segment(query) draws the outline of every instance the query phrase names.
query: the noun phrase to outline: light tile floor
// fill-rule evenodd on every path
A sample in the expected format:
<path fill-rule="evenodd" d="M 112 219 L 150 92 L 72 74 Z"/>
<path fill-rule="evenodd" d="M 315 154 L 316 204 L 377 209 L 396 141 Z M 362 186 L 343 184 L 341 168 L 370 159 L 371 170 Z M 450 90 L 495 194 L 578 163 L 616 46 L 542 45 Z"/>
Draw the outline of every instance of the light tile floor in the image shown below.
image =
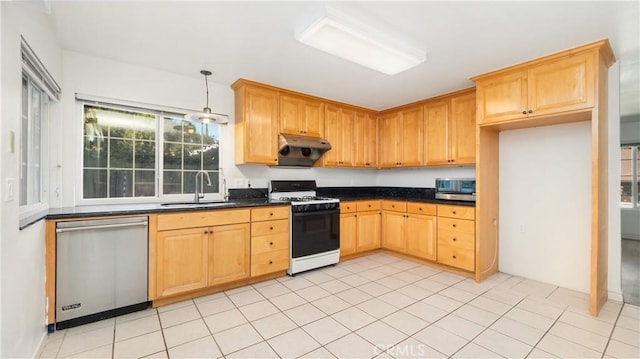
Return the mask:
<path fill-rule="evenodd" d="M 435 269 L 383 253 L 377 253 L 292 277 L 284 277 L 158 308 L 152 309 L 56 332 L 46 338 L 38 355 L 42 358 L 129 358 L 138 357 L 161 358 L 335 358 L 525 358 L 640 358 L 640 307 L 608 300 L 597 319 L 588 314 L 588 295 L 548 284 L 499 273 L 479 284 L 470 279 Z"/>

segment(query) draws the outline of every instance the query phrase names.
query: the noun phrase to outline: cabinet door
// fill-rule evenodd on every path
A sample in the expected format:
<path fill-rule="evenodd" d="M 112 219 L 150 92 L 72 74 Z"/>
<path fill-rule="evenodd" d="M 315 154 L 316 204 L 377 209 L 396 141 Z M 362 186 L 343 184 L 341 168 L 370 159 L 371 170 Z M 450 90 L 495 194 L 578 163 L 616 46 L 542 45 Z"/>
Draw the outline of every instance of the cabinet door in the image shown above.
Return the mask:
<path fill-rule="evenodd" d="M 300 121 L 300 125 L 303 135 L 315 137 L 323 137 L 324 133 L 324 104 L 320 102 L 308 100 L 302 100 L 300 106 L 300 110 L 301 116 Z"/>
<path fill-rule="evenodd" d="M 405 252 L 406 248 L 406 241 L 404 237 L 405 217 L 405 213 L 382 211 L 382 248 L 388 249 L 400 252 Z"/>
<path fill-rule="evenodd" d="M 248 163 L 253 163 L 276 164 L 277 160 L 278 109 L 278 94 L 276 91 L 255 87 L 247 87 L 246 91 L 245 106 L 245 132 L 243 148 L 245 155 L 244 161 Z"/>
<path fill-rule="evenodd" d="M 425 163 L 428 165 L 445 165 L 449 164 L 449 137 L 448 133 L 449 129 L 449 101 L 440 101 L 438 102 L 430 103 L 425 106 L 425 156 L 426 158 Z"/>
<path fill-rule="evenodd" d="M 377 118 L 372 115 L 372 114 L 364 112 L 356 112 L 354 119 L 354 133 L 353 137 L 355 142 L 354 149 L 354 166 L 363 167 L 377 167 L 377 150 L 378 146 L 377 139 Z"/>
<path fill-rule="evenodd" d="M 382 116 L 379 121 L 379 148 L 378 152 L 379 168 L 390 168 L 399 166 L 399 157 L 398 152 L 400 137 L 399 128 L 400 130 L 400 118 L 399 113 L 390 113 Z"/>
<path fill-rule="evenodd" d="M 593 107 L 594 101 L 594 88 L 595 84 L 594 67 L 595 55 L 590 53 L 571 57 L 531 68 L 528 73 L 528 110 L 532 111 L 530 116 L 543 115 L 565 111 L 576 110 Z"/>
<path fill-rule="evenodd" d="M 207 285 L 207 236 L 208 228 L 194 228 L 188 229 L 161 231 L 157 233 L 157 274 L 156 279 L 157 297 L 163 297 L 202 288 Z"/>
<path fill-rule="evenodd" d="M 436 260 L 437 230 L 437 221 L 435 216 L 428 216 L 409 214 L 406 220 L 405 234 L 406 242 L 406 249 L 408 254 L 430 260 Z"/>
<path fill-rule="evenodd" d="M 343 256 L 355 253 L 356 252 L 357 228 L 357 217 L 355 213 L 346 213 L 340 215 L 340 256 Z"/>
<path fill-rule="evenodd" d="M 451 101 L 450 132 L 450 149 L 452 164 L 460 165 L 465 164 L 475 164 L 476 155 L 476 100 L 475 93 L 455 97 Z"/>
<path fill-rule="evenodd" d="M 424 133 L 423 125 L 424 123 L 422 106 L 418 106 L 418 107 L 402 111 L 402 126 L 400 142 L 401 144 L 401 151 L 400 164 L 404 167 L 409 167 L 421 166 L 424 161 L 423 157 L 424 147 L 423 137 Z"/>
<path fill-rule="evenodd" d="M 300 102 L 297 98 L 284 94 L 279 94 L 279 128 L 281 133 L 300 135 L 302 131 L 299 126 L 299 119 L 301 118 L 300 109 Z"/>
<path fill-rule="evenodd" d="M 250 223 L 221 226 L 216 226 L 211 228 L 212 232 L 209 236 L 208 241 L 208 286 L 215 285 L 250 277 Z"/>
<path fill-rule="evenodd" d="M 379 211 L 368 211 L 366 212 L 359 212 L 357 215 L 357 251 L 359 252 L 381 248 L 381 216 Z"/>
<path fill-rule="evenodd" d="M 339 129 L 342 134 L 342 140 L 340 145 L 339 152 L 341 155 L 341 161 L 340 165 L 349 167 L 353 165 L 354 149 L 354 136 L 353 132 L 355 112 L 351 110 L 341 109 L 340 114 Z"/>
<path fill-rule="evenodd" d="M 325 137 L 333 147 L 322 156 L 323 164 L 325 166 L 339 166 L 342 159 L 341 156 L 342 138 L 343 138 L 340 113 L 340 109 L 335 106 L 326 106 L 325 111 Z"/>
<path fill-rule="evenodd" d="M 527 108 L 527 77 L 526 72 L 517 72 L 479 81 L 476 88 L 478 118 L 484 123 L 492 123 L 525 117 L 523 113 Z"/>

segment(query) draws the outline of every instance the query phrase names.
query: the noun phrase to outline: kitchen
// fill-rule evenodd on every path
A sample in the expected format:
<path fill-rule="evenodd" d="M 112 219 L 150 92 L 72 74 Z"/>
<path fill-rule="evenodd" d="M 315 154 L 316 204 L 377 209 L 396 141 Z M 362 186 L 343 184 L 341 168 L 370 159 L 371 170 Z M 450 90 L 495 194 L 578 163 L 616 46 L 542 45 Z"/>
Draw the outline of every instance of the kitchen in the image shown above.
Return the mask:
<path fill-rule="evenodd" d="M 4 112 L 10 110 L 7 104 L 15 94 L 4 83 L 10 80 L 4 66 L 17 66 L 17 60 L 5 61 L 5 49 L 16 48 L 15 39 L 5 40 L 5 25 L 11 31 L 25 33 L 41 58 L 47 62 L 56 79 L 61 79 L 65 94 L 82 93 L 93 94 L 108 98 L 124 99 L 146 103 L 172 105 L 195 109 L 201 108 L 204 101 L 202 79 L 196 76 L 201 66 L 193 68 L 193 76 L 181 75 L 144 66 L 138 66 L 112 60 L 107 56 L 93 56 L 74 51 L 58 49 L 40 30 L 51 21 L 47 15 L 15 5 L 3 4 L 3 134 L 0 140 L 6 146 L 10 130 L 18 133 L 19 125 L 6 125 L 6 119 L 15 117 Z M 40 295 L 44 280 L 44 269 L 27 264 L 41 261 L 37 259 L 44 255 L 43 243 L 32 240 L 44 237 L 44 228 L 40 225 L 31 226 L 22 231 L 17 228 L 17 202 L 6 202 L 2 208 L 2 279 L 2 323 L 15 322 L 11 309 L 21 303 L 30 309 L 28 323 L 26 330 L 12 335 L 12 327 L 2 325 L 3 353 L 14 345 L 28 351 L 22 355 L 16 354 L 12 356 L 32 356 L 42 335 L 42 316 L 38 308 L 44 307 L 44 300 Z M 378 171 L 369 169 L 317 168 L 303 170 L 274 168 L 258 165 L 233 166 L 233 150 L 223 154 L 223 167 L 232 187 L 246 188 L 249 183 L 252 187 L 267 188 L 269 179 L 317 179 L 321 187 L 350 186 L 380 186 L 435 187 L 435 177 L 475 177 L 474 167 L 462 167 L 399 169 Z M 73 141 L 61 141 L 61 145 L 50 147 L 61 169 L 52 166 L 49 175 L 51 184 L 50 207 L 54 208 L 75 205 L 79 190 L 74 186 L 79 158 L 77 143 Z M 215 75 L 212 80 L 210 97 L 215 111 L 228 114 L 233 118 L 233 92 L 228 85 L 237 79 L 229 79 L 225 85 L 216 84 L 216 68 L 211 68 Z M 64 116 L 63 126 L 51 126 L 51 138 L 66 138 L 67 134 L 75 132 L 79 139 L 81 129 L 73 116 Z M 610 35 L 600 34 L 583 41 L 577 41 L 550 51 L 536 50 L 530 55 L 523 54 L 520 60 L 524 61 L 595 40 Z M 513 61 L 502 65 L 491 64 L 489 68 L 467 74 L 460 84 L 450 84 L 452 91 L 470 86 L 469 77 L 518 62 Z M 16 176 L 16 156 L 3 153 L 3 178 Z M 72 95 L 62 99 L 60 113 L 75 113 L 75 102 Z M 221 126 L 221 138 L 233 149 L 233 126 Z M 540 135 L 547 140 L 551 136 L 557 140 L 553 146 L 562 145 L 569 134 L 563 131 Z M 588 207 L 589 202 L 577 195 L 566 202 L 574 203 L 573 207 Z M 610 267 L 609 288 L 615 291 L 616 283 L 615 269 Z M 283 86 L 316 95 L 323 95 L 323 91 L 303 90 L 302 86 Z M 445 93 L 414 94 L 415 100 Z M 541 186 L 537 181 L 523 179 L 527 187 Z M 572 228 L 589 227 L 578 220 Z M 577 128 L 583 134 L 575 141 L 584 141 L 584 128 Z M 401 103 L 396 101 L 392 106 L 378 105 L 381 110 Z M 21 26 L 16 23 L 21 15 L 24 21 Z M 616 248 L 611 248 L 610 253 L 615 259 Z M 615 64 L 609 78 L 615 78 Z M 615 232 L 616 225 L 610 224 L 610 231 Z M 274 77 L 279 69 L 276 65 L 273 69 Z M 610 266 L 615 266 L 615 260 L 610 258 Z M 57 187 L 60 195 L 52 195 Z M 585 177 L 589 176 L 588 172 L 579 172 Z M 5 41 L 11 41 L 11 46 L 5 46 Z M 372 96 L 363 92 L 357 96 Z M 247 75 L 251 79 L 258 79 Z"/>

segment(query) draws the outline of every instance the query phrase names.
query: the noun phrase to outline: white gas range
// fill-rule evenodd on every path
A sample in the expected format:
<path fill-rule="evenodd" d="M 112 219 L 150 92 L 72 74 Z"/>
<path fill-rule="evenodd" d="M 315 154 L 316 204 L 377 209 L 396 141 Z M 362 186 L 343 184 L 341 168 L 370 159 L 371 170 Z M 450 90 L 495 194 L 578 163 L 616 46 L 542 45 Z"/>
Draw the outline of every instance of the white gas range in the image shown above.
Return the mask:
<path fill-rule="evenodd" d="M 290 202 L 291 206 L 290 245 L 290 262 L 288 274 L 292 275 L 309 270 L 338 263 L 339 259 L 340 231 L 339 208 L 339 199 L 316 197 L 316 182 L 312 180 L 304 180 L 302 181 L 270 181 L 270 199 L 274 200 Z"/>

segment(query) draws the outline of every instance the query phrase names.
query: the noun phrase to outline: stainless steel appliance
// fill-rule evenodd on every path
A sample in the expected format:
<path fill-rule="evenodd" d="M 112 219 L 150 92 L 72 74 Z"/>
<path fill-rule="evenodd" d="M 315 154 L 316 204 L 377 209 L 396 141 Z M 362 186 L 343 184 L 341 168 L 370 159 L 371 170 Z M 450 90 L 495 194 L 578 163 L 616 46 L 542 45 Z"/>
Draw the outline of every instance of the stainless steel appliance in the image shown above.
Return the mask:
<path fill-rule="evenodd" d="M 287 166 L 310 167 L 327 151 L 331 149 L 331 144 L 325 139 L 303 136 L 283 134 L 279 134 L 278 139 L 278 166 Z"/>
<path fill-rule="evenodd" d="M 56 231 L 56 328 L 61 329 L 107 318 L 148 307 L 147 285 L 148 269 L 148 216 L 123 218 L 73 221 L 57 223 Z"/>
<path fill-rule="evenodd" d="M 476 180 L 472 178 L 462 178 L 458 179 L 452 178 L 438 178 L 436 181 L 436 191 L 435 198 L 440 199 L 464 201 L 476 201 Z"/>
<path fill-rule="evenodd" d="M 293 275 L 300 272 L 338 263 L 339 259 L 340 231 L 339 199 L 316 197 L 316 183 L 313 179 L 303 181 L 271 181 L 270 199 L 291 202 L 290 253 L 290 262 L 288 274 Z"/>

